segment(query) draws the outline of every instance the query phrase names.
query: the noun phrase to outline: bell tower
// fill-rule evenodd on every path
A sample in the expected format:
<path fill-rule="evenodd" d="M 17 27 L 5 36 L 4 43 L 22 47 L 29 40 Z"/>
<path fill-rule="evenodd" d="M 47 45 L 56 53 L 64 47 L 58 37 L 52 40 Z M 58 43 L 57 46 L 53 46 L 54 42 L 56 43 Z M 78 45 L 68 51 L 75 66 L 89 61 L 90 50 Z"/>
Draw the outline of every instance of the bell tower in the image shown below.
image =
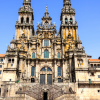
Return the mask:
<path fill-rule="evenodd" d="M 24 0 L 23 5 L 23 7 L 19 8 L 19 13 L 18 11 L 19 15 L 18 21 L 16 21 L 16 26 L 15 24 L 16 30 L 15 40 L 19 40 L 23 33 L 24 33 L 25 37 L 27 37 L 27 39 L 28 41 L 30 37 L 34 35 L 34 30 L 33 19 L 34 21 L 33 9 L 31 7 L 31 0 Z"/>
<path fill-rule="evenodd" d="M 69 0 L 63 0 L 64 4 L 63 3 L 63 7 L 61 11 L 61 15 L 60 20 L 61 20 L 60 33 L 62 40 L 63 44 L 64 42 L 63 53 L 64 53 L 70 49 L 74 49 L 75 45 L 76 42 L 78 38 L 77 31 L 78 25 L 77 27 L 77 22 L 75 20 L 75 11 L 71 6 L 71 1 Z"/>

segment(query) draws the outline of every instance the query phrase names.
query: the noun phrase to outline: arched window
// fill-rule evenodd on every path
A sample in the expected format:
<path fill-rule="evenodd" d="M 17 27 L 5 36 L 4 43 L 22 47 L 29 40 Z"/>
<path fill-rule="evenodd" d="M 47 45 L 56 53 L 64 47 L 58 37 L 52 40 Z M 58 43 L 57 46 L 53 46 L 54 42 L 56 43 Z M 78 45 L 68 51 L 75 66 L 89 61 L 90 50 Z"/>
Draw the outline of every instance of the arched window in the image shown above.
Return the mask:
<path fill-rule="evenodd" d="M 33 51 L 32 56 L 32 58 L 35 58 L 35 53 Z"/>
<path fill-rule="evenodd" d="M 35 67 L 31 67 L 31 76 L 35 76 Z"/>
<path fill-rule="evenodd" d="M 57 58 L 60 58 L 60 52 L 57 53 Z"/>
<path fill-rule="evenodd" d="M 46 71 L 45 67 L 44 67 L 40 70 L 42 71 Z"/>
<path fill-rule="evenodd" d="M 26 23 L 29 23 L 29 18 L 27 16 L 26 21 Z"/>
<path fill-rule="evenodd" d="M 44 46 L 49 46 L 49 40 L 44 40 Z"/>
<path fill-rule="evenodd" d="M 72 25 L 73 21 L 73 20 L 74 19 L 70 18 L 70 22 Z"/>
<path fill-rule="evenodd" d="M 46 50 L 44 52 L 44 58 L 49 58 L 49 52 L 50 51 Z"/>
<path fill-rule="evenodd" d="M 47 67 L 47 71 L 52 71 L 51 68 Z"/>
<path fill-rule="evenodd" d="M 21 24 L 23 24 L 24 20 L 23 16 L 21 19 Z"/>
<path fill-rule="evenodd" d="M 58 76 L 61 76 L 61 67 L 58 67 Z"/>
<path fill-rule="evenodd" d="M 66 25 L 68 21 L 66 17 L 65 19 L 65 23 Z"/>

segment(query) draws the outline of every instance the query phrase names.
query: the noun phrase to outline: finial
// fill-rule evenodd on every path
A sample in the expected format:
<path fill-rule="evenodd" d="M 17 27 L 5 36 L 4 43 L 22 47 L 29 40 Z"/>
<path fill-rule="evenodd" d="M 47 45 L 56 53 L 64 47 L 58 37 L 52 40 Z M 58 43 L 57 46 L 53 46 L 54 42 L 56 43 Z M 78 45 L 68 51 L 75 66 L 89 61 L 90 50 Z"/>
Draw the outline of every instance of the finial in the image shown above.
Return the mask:
<path fill-rule="evenodd" d="M 14 37 L 13 35 L 13 39 L 14 41 Z"/>
<path fill-rule="evenodd" d="M 47 5 L 46 7 L 46 13 L 47 11 Z"/>

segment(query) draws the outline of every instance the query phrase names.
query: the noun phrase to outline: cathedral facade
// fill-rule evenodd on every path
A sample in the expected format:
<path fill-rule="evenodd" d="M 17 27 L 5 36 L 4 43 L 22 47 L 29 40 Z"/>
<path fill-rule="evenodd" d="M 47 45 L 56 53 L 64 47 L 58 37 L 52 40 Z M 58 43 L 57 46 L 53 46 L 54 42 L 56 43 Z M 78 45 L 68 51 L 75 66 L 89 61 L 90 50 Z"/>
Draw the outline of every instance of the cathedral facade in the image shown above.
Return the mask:
<path fill-rule="evenodd" d="M 100 58 L 96 59 L 91 59 L 91 56 L 88 56 L 85 52 L 84 48 L 80 39 L 79 40 L 78 31 L 78 27 L 77 23 L 75 19 L 75 11 L 71 6 L 71 1 L 69 0 L 63 0 L 63 7 L 61 10 L 61 14 L 60 18 L 61 22 L 60 29 L 59 33 L 57 34 L 56 26 L 57 25 L 52 23 L 52 19 L 49 15 L 49 13 L 47 7 L 43 17 L 42 18 L 42 22 L 37 24 L 37 29 L 35 34 L 33 22 L 34 19 L 33 10 L 31 6 L 31 0 L 24 0 L 23 5 L 23 7 L 19 8 L 19 18 L 15 25 L 16 29 L 16 31 L 15 36 L 11 42 L 11 46 L 8 46 L 7 50 L 5 54 L 0 54 L 0 91 L 1 99 L 4 100 L 100 100 Z"/>

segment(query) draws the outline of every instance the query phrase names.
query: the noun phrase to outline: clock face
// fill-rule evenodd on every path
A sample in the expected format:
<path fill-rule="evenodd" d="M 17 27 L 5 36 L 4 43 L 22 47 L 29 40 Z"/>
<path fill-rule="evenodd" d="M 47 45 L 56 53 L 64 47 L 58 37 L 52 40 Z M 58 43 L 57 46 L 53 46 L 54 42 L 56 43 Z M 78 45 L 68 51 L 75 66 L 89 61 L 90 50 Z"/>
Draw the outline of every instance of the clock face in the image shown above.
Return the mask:
<path fill-rule="evenodd" d="M 25 0 L 27 1 L 29 0 Z"/>

